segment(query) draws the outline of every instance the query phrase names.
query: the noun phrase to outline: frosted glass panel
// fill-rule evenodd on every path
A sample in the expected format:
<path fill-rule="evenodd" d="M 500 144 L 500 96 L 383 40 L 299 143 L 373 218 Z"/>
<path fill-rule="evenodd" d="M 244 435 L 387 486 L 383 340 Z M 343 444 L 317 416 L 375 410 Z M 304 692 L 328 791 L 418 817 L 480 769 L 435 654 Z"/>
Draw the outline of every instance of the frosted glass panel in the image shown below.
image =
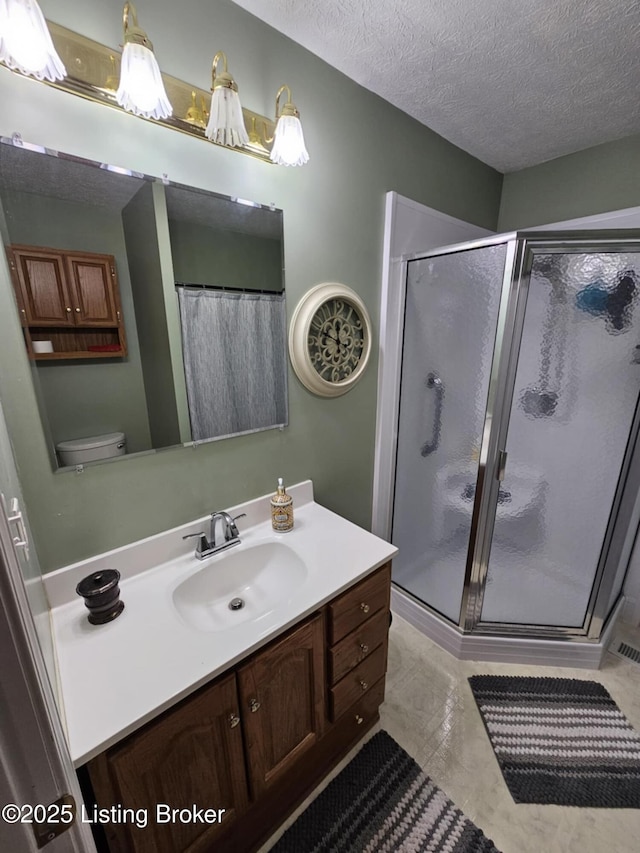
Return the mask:
<path fill-rule="evenodd" d="M 401 549 L 394 561 L 394 582 L 457 623 L 460 612 L 475 486 L 507 244 L 503 244 L 410 262 L 408 268 L 392 542 Z"/>
<path fill-rule="evenodd" d="M 640 388 L 639 312 L 640 254 L 586 254 L 536 255 L 533 267 L 507 439 L 508 461 L 498 503 L 481 621 L 576 627 L 583 625 Z"/>

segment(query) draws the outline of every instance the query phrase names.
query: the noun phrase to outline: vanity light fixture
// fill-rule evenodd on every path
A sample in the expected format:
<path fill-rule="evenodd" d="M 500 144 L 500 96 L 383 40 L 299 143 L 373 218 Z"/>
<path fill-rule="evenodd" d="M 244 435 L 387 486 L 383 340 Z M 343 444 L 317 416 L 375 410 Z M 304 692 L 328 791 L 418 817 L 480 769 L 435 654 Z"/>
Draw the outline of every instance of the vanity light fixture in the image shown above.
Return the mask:
<path fill-rule="evenodd" d="M 273 145 L 270 156 L 271 160 L 278 165 L 293 166 L 301 166 L 308 162 L 309 156 L 305 146 L 303 132 L 298 110 L 291 100 L 291 90 L 287 85 L 283 85 L 278 91 L 276 98 L 276 126 Z M 288 99 L 280 111 L 280 99 L 285 89 L 288 95 Z"/>
<path fill-rule="evenodd" d="M 206 137 L 216 143 L 230 147 L 241 147 L 249 143 L 249 139 L 246 129 L 237 85 L 233 77 L 228 73 L 226 55 L 220 50 L 214 57 L 212 64 L 212 82 L 211 86 L 212 96 L 210 114 L 205 133 Z M 223 72 L 218 72 L 217 67 L 221 60 L 223 64 Z"/>
<path fill-rule="evenodd" d="M 247 133 L 247 141 L 232 142 L 228 123 L 224 142 L 220 131 L 208 140 L 205 133 L 209 120 L 208 105 L 212 90 L 227 92 L 226 100 L 237 93 L 233 88 L 233 80 L 226 69 L 226 57 L 219 55 L 218 66 L 222 71 L 212 67 L 212 89 L 206 90 L 160 72 L 146 33 L 138 26 L 136 10 L 133 3 L 126 1 L 123 12 L 124 48 L 122 55 L 110 48 L 44 18 L 35 0 L 0 0 L 0 61 L 16 73 L 33 75 L 46 85 L 119 110 L 125 110 L 169 128 L 204 140 L 209 144 L 232 146 L 231 150 L 271 163 L 270 150 L 274 140 L 276 125 L 273 118 L 261 115 L 238 104 L 242 119 L 236 134 Z M 21 53 L 11 48 L 14 38 L 14 26 L 19 19 L 24 20 L 37 9 L 55 60 L 37 70 L 33 64 L 28 69 Z M 289 87 L 283 87 L 276 101 L 277 119 L 282 118 L 281 130 L 286 130 L 284 120 L 298 122 L 297 111 L 290 99 L 280 111 L 279 97 Z M 272 162 L 287 164 L 307 162 L 308 157 L 302 141 L 304 155 L 288 156 L 282 154 Z M 34 43 L 26 40 L 27 47 L 31 50 Z M 130 81 L 134 71 L 133 87 Z M 298 129 L 300 140 L 303 133 Z"/>
<path fill-rule="evenodd" d="M 126 2 L 123 11 L 124 48 L 121 60 L 120 82 L 116 95 L 117 103 L 128 111 L 145 118 L 163 119 L 172 115 L 172 108 L 167 96 L 159 67 L 153 51 L 153 46 L 146 34 L 138 25 L 136 7 L 130 2 Z"/>
<path fill-rule="evenodd" d="M 36 0 L 0 0 L 0 61 L 12 69 L 40 80 L 54 81 L 63 79 L 66 75 L 66 70 L 53 44 L 46 21 Z"/>
<path fill-rule="evenodd" d="M 206 110 L 204 98 L 201 96 L 201 106 L 197 107 L 197 94 L 195 90 L 192 90 L 191 95 L 191 104 L 185 115 L 184 121 L 196 127 L 205 128 L 207 124 L 208 113 Z"/>

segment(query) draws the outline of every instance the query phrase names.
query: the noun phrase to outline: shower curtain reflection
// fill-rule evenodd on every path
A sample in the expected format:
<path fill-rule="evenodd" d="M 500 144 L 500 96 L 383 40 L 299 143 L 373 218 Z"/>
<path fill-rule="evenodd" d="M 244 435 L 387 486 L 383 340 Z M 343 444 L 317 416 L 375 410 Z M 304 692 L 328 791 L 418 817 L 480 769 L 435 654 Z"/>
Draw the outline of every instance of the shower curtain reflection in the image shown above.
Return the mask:
<path fill-rule="evenodd" d="M 192 435 L 194 442 L 283 426 L 287 424 L 286 322 L 284 293 L 234 292 L 205 288 L 178 287 L 183 351 L 188 402 Z"/>

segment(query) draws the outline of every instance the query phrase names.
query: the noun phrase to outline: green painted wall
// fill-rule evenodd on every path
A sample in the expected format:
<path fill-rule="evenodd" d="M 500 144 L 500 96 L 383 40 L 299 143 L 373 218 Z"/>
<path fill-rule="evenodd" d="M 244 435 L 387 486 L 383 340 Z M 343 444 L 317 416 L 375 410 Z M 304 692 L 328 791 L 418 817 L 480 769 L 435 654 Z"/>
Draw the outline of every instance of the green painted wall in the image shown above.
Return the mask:
<path fill-rule="evenodd" d="M 176 281 L 186 283 L 217 285 L 250 289 L 282 291 L 282 262 L 280 241 L 261 238 L 232 231 L 225 231 L 187 222 L 182 222 L 170 219 L 169 226 L 173 264 Z"/>
<path fill-rule="evenodd" d="M 504 231 L 529 227 L 640 205 L 640 134 L 600 145 L 504 176 L 498 231 Z"/>
<path fill-rule="evenodd" d="M 10 240 L 14 243 L 113 255 L 115 260 L 128 346 L 128 356 L 124 359 L 111 359 L 91 361 L 36 362 L 43 418 L 49 429 L 53 446 L 60 441 L 117 431 L 125 431 L 130 452 L 140 452 L 151 447 L 132 296 L 122 224 L 119 213 L 104 207 L 65 201 L 47 196 L 6 190 L 1 194 Z"/>
<path fill-rule="evenodd" d="M 172 376 L 171 356 L 164 301 L 162 297 L 160 251 L 154 201 L 153 185 L 146 183 L 122 210 L 122 220 L 131 277 L 140 346 L 140 352 L 152 448 L 171 446 L 180 442 L 180 435 L 175 391 Z"/>
<path fill-rule="evenodd" d="M 177 295 L 175 288 L 175 279 L 169 231 L 169 224 L 165 186 L 159 182 L 154 182 L 152 186 L 160 262 L 160 278 L 162 286 L 162 295 L 166 320 L 172 375 L 178 418 L 178 427 L 181 441 L 186 442 L 192 439 L 189 417 L 182 347 L 182 334 Z"/>
<path fill-rule="evenodd" d="M 148 32 L 163 70 L 207 89 L 214 50 L 224 47 L 246 107 L 272 115 L 276 90 L 287 81 L 302 117 L 311 162 L 302 169 L 276 167 L 39 84 L 0 68 L 0 132 L 7 137 L 19 130 L 25 140 L 155 175 L 167 174 L 173 181 L 268 203 L 284 210 L 285 258 L 288 314 L 307 290 L 321 281 L 341 281 L 356 289 L 367 305 L 378 335 L 381 264 L 385 193 L 391 189 L 446 213 L 491 229 L 496 228 L 502 176 L 451 144 L 229 2 L 158 0 L 138 6 L 140 23 Z M 371 511 L 378 357 L 376 351 L 362 381 L 349 394 L 330 400 L 315 398 L 289 373 L 290 427 L 188 448 L 179 448 L 93 467 L 80 474 L 51 472 L 5 265 L 0 262 L 0 391 L 43 569 L 47 570 L 155 533 L 209 512 L 274 490 L 277 475 L 289 483 L 312 477 L 319 502 L 368 528 Z M 114 47 L 121 43 L 121 8 L 94 0 L 79 5 L 71 0 L 47 0 L 44 13 L 52 20 Z"/>

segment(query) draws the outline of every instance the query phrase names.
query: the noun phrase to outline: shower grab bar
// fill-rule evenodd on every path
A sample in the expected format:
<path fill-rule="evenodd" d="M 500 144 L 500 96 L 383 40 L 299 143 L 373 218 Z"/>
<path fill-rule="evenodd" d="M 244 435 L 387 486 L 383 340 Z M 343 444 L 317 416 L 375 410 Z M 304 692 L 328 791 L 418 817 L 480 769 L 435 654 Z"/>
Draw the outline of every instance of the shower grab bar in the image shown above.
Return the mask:
<path fill-rule="evenodd" d="M 442 421 L 442 407 L 444 391 L 444 386 L 441 379 L 437 374 L 431 372 L 427 375 L 426 382 L 426 388 L 434 388 L 436 396 L 433 435 L 431 440 L 424 443 L 421 448 L 421 455 L 425 457 L 435 451 L 439 447 Z"/>

